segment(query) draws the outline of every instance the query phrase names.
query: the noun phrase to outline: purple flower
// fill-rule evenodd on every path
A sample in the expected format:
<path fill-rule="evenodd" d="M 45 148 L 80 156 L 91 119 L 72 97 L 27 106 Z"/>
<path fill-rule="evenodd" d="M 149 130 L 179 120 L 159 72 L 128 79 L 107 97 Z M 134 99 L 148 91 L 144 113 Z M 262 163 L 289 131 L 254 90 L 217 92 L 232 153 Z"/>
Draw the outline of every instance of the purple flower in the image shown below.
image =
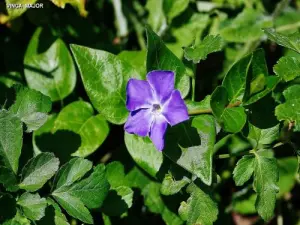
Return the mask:
<path fill-rule="evenodd" d="M 174 89 L 174 73 L 171 71 L 152 71 L 147 74 L 147 80 L 143 80 L 131 79 L 128 81 L 126 89 L 127 93 L 126 107 L 131 112 L 125 125 L 125 129 L 128 133 L 135 134 L 143 137 L 148 135 L 158 150 L 162 151 L 164 147 L 164 137 L 168 124 L 172 126 L 189 119 L 187 108 L 183 100 L 179 91 Z"/>

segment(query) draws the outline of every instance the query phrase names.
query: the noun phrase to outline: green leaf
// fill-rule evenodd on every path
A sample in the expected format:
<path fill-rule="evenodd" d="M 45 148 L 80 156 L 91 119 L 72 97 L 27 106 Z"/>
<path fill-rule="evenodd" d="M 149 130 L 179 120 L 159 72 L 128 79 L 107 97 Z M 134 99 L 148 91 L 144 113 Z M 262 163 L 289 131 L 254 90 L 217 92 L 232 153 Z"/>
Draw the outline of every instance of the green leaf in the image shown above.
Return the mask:
<path fill-rule="evenodd" d="M 279 191 L 277 194 L 277 198 L 281 198 L 284 194 L 289 192 L 292 190 L 296 183 L 296 179 L 298 167 L 298 162 L 297 158 L 293 156 L 294 157 L 291 157 L 281 158 L 277 160 L 279 172 L 279 182 L 278 180 Z"/>
<path fill-rule="evenodd" d="M 18 200 L 17 203 L 21 208 L 23 212 L 26 217 L 32 220 L 39 220 L 43 217 L 45 216 L 45 211 L 47 204 L 47 202 L 45 198 L 41 198 L 38 193 L 34 194 L 29 193 L 25 192 L 27 193 L 22 194 Z"/>
<path fill-rule="evenodd" d="M 117 57 L 121 60 L 125 61 L 129 64 L 134 67 L 136 71 L 140 74 L 146 74 L 146 51 L 121 51 L 123 52 L 119 53 Z"/>
<path fill-rule="evenodd" d="M 40 153 L 40 154 L 29 160 L 27 164 L 24 167 L 22 171 L 22 180 L 20 184 L 19 185 L 20 188 L 25 190 L 28 191 L 33 192 L 41 188 L 55 173 L 58 169 L 59 165 L 59 160 L 55 157 L 53 153 Z"/>
<path fill-rule="evenodd" d="M 36 3 L 37 0 L 5 0 L 6 4 L 6 9 L 8 13 L 10 21 L 11 20 L 16 19 L 16 18 L 21 16 L 27 9 L 27 7 L 25 7 L 25 4 L 32 4 Z M 9 4 L 20 4 L 23 6 L 18 8 L 8 7 Z"/>
<path fill-rule="evenodd" d="M 206 59 L 208 54 L 219 51 L 222 49 L 223 43 L 222 39 L 219 35 L 213 36 L 215 35 L 209 35 L 205 37 L 201 43 L 194 46 L 185 48 L 184 51 L 184 55 L 186 59 L 191 61 L 192 60 L 195 64 L 200 62 L 200 60 L 204 60 Z"/>
<path fill-rule="evenodd" d="M 152 28 L 155 32 L 159 33 L 163 32 L 167 25 L 166 17 L 165 17 L 163 9 L 163 4 L 164 0 L 147 0 L 146 6 L 145 7 L 149 13 L 147 20 L 147 22 Z"/>
<path fill-rule="evenodd" d="M 279 124 L 273 127 L 268 128 L 264 129 L 261 129 L 249 123 L 249 133 L 247 137 L 254 142 L 253 143 L 254 148 L 259 149 L 267 147 L 275 141 L 279 136 Z"/>
<path fill-rule="evenodd" d="M 297 52 L 300 53 L 300 33 L 298 32 L 291 34 L 284 34 L 278 33 L 271 28 L 267 28 L 269 29 L 264 29 L 264 31 L 267 35 L 269 39 L 284 47 L 288 48 Z"/>
<path fill-rule="evenodd" d="M 190 179 L 189 179 L 186 177 L 184 177 L 180 180 L 174 180 L 172 174 L 166 174 L 163 180 L 160 191 L 162 195 L 173 195 L 177 193 L 185 186 L 189 183 L 190 183 Z"/>
<path fill-rule="evenodd" d="M 201 38 L 203 32 L 209 23 L 210 18 L 208 14 L 193 13 L 187 22 L 178 27 L 172 26 L 171 25 L 170 30 L 175 39 L 175 41 L 169 42 L 166 43 L 166 45 L 178 58 L 182 58 L 183 54 L 183 50 L 182 47 L 186 47 L 190 46 L 193 42 L 198 43 L 200 42 L 200 36 Z"/>
<path fill-rule="evenodd" d="M 18 209 L 17 212 L 14 218 L 11 219 L 4 222 L 2 225 L 31 225 L 31 223 L 27 218 L 23 216 L 21 212 L 20 213 Z"/>
<path fill-rule="evenodd" d="M 59 7 L 64 9 L 66 4 L 70 4 L 71 5 L 79 12 L 81 16 L 85 17 L 89 14 L 88 13 L 85 8 L 85 6 L 86 2 L 81 0 L 51 0 L 55 5 Z"/>
<path fill-rule="evenodd" d="M 260 29 L 263 28 L 272 26 L 272 21 L 270 17 L 267 17 L 255 10 L 250 8 L 245 8 L 242 12 L 235 17 L 229 24 L 222 29 L 220 31 L 221 36 L 226 40 L 232 42 L 239 42 L 243 43 L 257 40 L 263 35 L 263 31 Z"/>
<path fill-rule="evenodd" d="M 190 81 L 188 76 L 187 76 L 185 67 L 183 63 L 167 48 L 159 36 L 151 30 L 151 28 L 147 26 L 146 28 L 147 38 L 147 61 L 146 66 L 148 72 L 154 70 L 169 70 L 174 71 L 175 75 L 175 88 L 180 91 L 183 98 L 187 96 L 190 86 Z"/>
<path fill-rule="evenodd" d="M 251 194 L 250 197 L 240 199 L 240 198 L 232 200 L 232 206 L 234 211 L 241 214 L 252 214 L 257 213 L 256 209 L 255 208 L 255 203 L 257 196 L 256 194 Z"/>
<path fill-rule="evenodd" d="M 96 166 L 90 176 L 84 179 L 69 186 L 62 186 L 54 191 L 52 194 L 55 198 L 65 199 L 64 195 L 68 196 L 71 195 L 79 200 L 86 206 L 89 208 L 99 208 L 102 204 L 108 192 L 109 188 L 109 184 L 106 178 L 105 171 L 105 165 L 101 164 Z"/>
<path fill-rule="evenodd" d="M 244 97 L 244 95 L 246 88 L 246 84 L 247 76 L 252 60 L 252 54 L 250 54 L 240 60 L 233 65 L 224 78 L 222 84 L 226 89 L 228 93 L 228 98 L 231 104 L 232 103 L 238 101 L 242 101 Z"/>
<path fill-rule="evenodd" d="M 161 214 L 164 221 L 167 225 L 182 225 L 183 221 L 173 212 L 166 206 L 163 200 L 160 195 L 160 184 L 155 182 L 152 182 L 145 186 L 146 187 L 142 190 L 142 194 L 144 197 L 144 202 L 146 206 L 149 210 L 150 212 L 158 214 Z"/>
<path fill-rule="evenodd" d="M 11 114 L 4 110 L 0 111 L 0 156 L 1 156 L 0 160 L 2 160 L 5 166 L 10 169 L 16 174 L 17 174 L 19 163 L 19 159 L 21 154 L 22 142 L 23 131 L 21 122 L 16 116 Z"/>
<path fill-rule="evenodd" d="M 106 167 L 106 173 L 107 179 L 111 187 L 111 188 L 115 188 L 124 185 L 125 181 L 125 175 L 124 168 L 123 164 L 117 161 L 116 161 L 109 163 Z"/>
<path fill-rule="evenodd" d="M 106 121 L 101 114 L 94 116 L 94 112 L 93 108 L 89 103 L 82 101 L 76 101 L 68 105 L 61 110 L 56 119 L 52 130 L 53 134 L 59 130 L 67 130 L 72 131 L 80 135 L 81 139 L 81 144 L 79 148 L 73 155 L 74 156 L 85 157 L 89 155 L 99 148 L 106 138 L 109 132 L 109 127 Z"/>
<path fill-rule="evenodd" d="M 0 166 L 0 184 L 4 184 L 2 185 L 9 191 L 17 191 L 18 189 L 17 182 L 17 178 L 13 171 L 10 169 L 6 167 Z"/>
<path fill-rule="evenodd" d="M 170 24 L 172 20 L 179 15 L 184 11 L 185 11 L 189 4 L 189 0 L 163 0 L 163 8 L 164 12 L 166 15 L 168 19 L 168 20 Z"/>
<path fill-rule="evenodd" d="M 30 131 L 35 130 L 42 126 L 46 122 L 47 118 L 47 114 L 51 109 L 52 103 L 49 97 L 44 95 L 37 91 L 19 85 L 15 86 L 16 94 L 16 100 L 14 104 L 10 107 L 9 111 L 19 117 L 21 121 L 27 125 L 27 130 Z"/>
<path fill-rule="evenodd" d="M 126 85 L 129 78 L 134 78 L 141 79 L 145 77 L 145 75 L 140 75 L 131 65 L 112 54 L 104 51 L 89 48 L 76 45 L 70 45 L 80 71 L 85 89 L 93 105 L 109 122 L 116 124 L 122 124 L 127 120 L 128 112 L 125 106 L 126 99 Z"/>
<path fill-rule="evenodd" d="M 150 184 L 150 179 L 138 168 L 137 167 L 133 167 L 133 169 L 127 174 L 126 174 L 125 178 L 125 182 L 126 186 L 128 186 L 134 188 L 138 188 L 142 190 L 149 182 Z"/>
<path fill-rule="evenodd" d="M 73 158 L 68 162 L 60 168 L 55 177 L 53 186 L 57 189 L 61 187 L 70 185 L 82 178 L 86 173 L 92 169 L 92 162 L 88 160 L 81 158 Z"/>
<path fill-rule="evenodd" d="M 211 225 L 217 220 L 218 210 L 217 204 L 211 199 L 210 195 L 206 193 L 194 184 L 190 184 L 187 189 L 187 191 L 190 195 L 186 203 L 182 203 L 180 210 L 180 214 L 186 219 L 187 219 L 187 225 L 201 224 L 202 225 Z"/>
<path fill-rule="evenodd" d="M 219 120 L 218 121 L 224 129 L 225 131 L 235 133 L 239 132 L 244 126 L 246 122 L 247 116 L 243 107 L 236 107 L 228 108 L 227 106 L 229 103 L 229 95 L 225 88 L 222 86 L 220 86 L 216 88 L 211 97 L 211 108 L 215 117 Z"/>
<path fill-rule="evenodd" d="M 279 190 L 277 184 L 279 176 L 278 175 L 278 170 L 277 163 L 275 158 L 269 158 L 260 155 L 256 153 L 255 155 L 254 172 L 254 180 L 253 185 L 254 189 L 257 194 L 256 204 L 255 204 L 259 215 L 266 221 L 270 220 L 272 217 L 274 212 L 276 200 L 276 194 Z"/>
<path fill-rule="evenodd" d="M 286 120 L 290 122 L 295 122 L 294 131 L 300 131 L 300 115 L 298 112 L 298 110 L 300 106 L 300 85 L 294 85 L 289 87 L 283 92 L 286 101 L 282 104 L 278 105 L 275 110 L 275 114 L 278 120 L 281 121 Z"/>
<path fill-rule="evenodd" d="M 290 81 L 294 79 L 299 76 L 300 76 L 300 62 L 297 58 L 288 56 L 283 56 L 285 57 L 280 58 L 276 65 L 274 67 L 274 73 L 286 82 Z"/>
<path fill-rule="evenodd" d="M 233 178 L 237 186 L 241 186 L 250 179 L 254 171 L 254 164 L 255 160 L 253 156 L 251 156 L 245 155 L 247 156 L 243 156 L 238 162 L 233 172 Z"/>
<path fill-rule="evenodd" d="M 199 177 L 206 185 L 211 185 L 212 179 L 212 162 L 213 148 L 215 143 L 216 135 L 215 121 L 212 115 L 200 115 L 193 118 L 192 123 L 189 122 L 183 123 L 170 129 L 169 130 L 166 137 L 166 145 L 163 153 L 169 157 L 170 159 L 183 168 Z"/>
<path fill-rule="evenodd" d="M 70 53 L 67 47 L 62 40 L 56 38 L 51 35 L 50 31 L 40 28 L 38 28 L 33 35 L 27 48 L 24 60 L 24 69 L 25 77 L 29 87 L 38 91 L 50 97 L 52 101 L 57 101 L 63 99 L 73 92 L 76 82 L 76 70 Z"/>
<path fill-rule="evenodd" d="M 211 96 L 209 95 L 207 96 L 206 96 L 203 100 L 199 102 L 195 102 L 190 100 L 186 100 L 185 103 L 187 107 L 189 112 L 199 110 L 211 110 L 210 106 Z"/>
<path fill-rule="evenodd" d="M 88 209 L 87 209 L 79 198 L 75 197 L 69 193 L 67 192 L 63 192 L 56 195 L 54 196 L 55 200 L 65 209 L 68 214 L 75 218 L 80 220 L 85 223 L 89 224 L 93 224 L 93 219 Z"/>
<path fill-rule="evenodd" d="M 62 212 L 60 206 L 52 199 L 47 197 L 48 209 L 50 209 L 50 216 L 53 217 L 53 210 L 51 209 L 54 209 L 54 219 L 55 225 L 70 225 L 66 217 Z M 46 216 L 40 221 L 38 222 L 42 225 L 44 221 L 46 222 L 50 220 L 48 219 L 47 214 L 47 208 L 46 211 Z"/>
<path fill-rule="evenodd" d="M 115 190 L 120 197 L 121 195 L 121 198 L 126 204 L 128 208 L 131 208 L 133 201 L 133 195 L 134 193 L 132 189 L 126 186 L 119 186 L 113 189 L 114 190 Z"/>
<path fill-rule="evenodd" d="M 155 177 L 155 176 L 159 170 L 163 162 L 163 156 L 161 152 L 157 151 L 153 144 L 148 137 L 143 138 L 136 135 L 130 134 L 129 135 L 126 131 L 125 134 L 125 143 L 128 151 L 131 156 L 137 164 L 152 176 Z"/>

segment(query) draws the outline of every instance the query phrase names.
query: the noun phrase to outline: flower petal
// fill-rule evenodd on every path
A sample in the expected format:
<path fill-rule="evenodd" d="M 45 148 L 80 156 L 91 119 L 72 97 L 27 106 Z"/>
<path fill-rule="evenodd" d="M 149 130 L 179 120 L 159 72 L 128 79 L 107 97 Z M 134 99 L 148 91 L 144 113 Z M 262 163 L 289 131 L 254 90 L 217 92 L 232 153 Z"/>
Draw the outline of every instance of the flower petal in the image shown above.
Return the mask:
<path fill-rule="evenodd" d="M 154 91 L 156 96 L 157 101 L 162 104 L 169 98 L 171 94 L 174 89 L 175 76 L 173 71 L 161 71 L 155 70 L 157 71 L 152 71 L 147 74 L 147 79 Z"/>
<path fill-rule="evenodd" d="M 179 91 L 178 90 L 174 90 L 171 95 L 171 96 L 168 100 L 163 107 L 163 111 L 162 112 L 164 116 L 170 125 L 173 126 L 179 123 L 189 119 L 187 108 L 183 100 Z"/>
<path fill-rule="evenodd" d="M 130 79 L 127 84 L 126 91 L 126 106 L 129 111 L 132 111 L 143 108 L 150 108 L 152 104 L 151 103 L 153 100 L 153 91 L 150 85 L 147 81 L 144 80 Z"/>
<path fill-rule="evenodd" d="M 166 130 L 168 125 L 167 122 L 163 116 L 157 116 L 159 117 L 155 117 L 155 119 L 152 124 L 150 132 L 150 138 L 155 146 L 159 151 L 162 151 L 164 147 L 164 138 Z"/>
<path fill-rule="evenodd" d="M 124 127 L 126 132 L 133 134 L 136 134 L 140 136 L 147 136 L 150 130 L 151 125 L 153 120 L 153 116 L 152 115 L 151 110 L 147 109 L 142 109 L 138 110 L 131 112 Z"/>

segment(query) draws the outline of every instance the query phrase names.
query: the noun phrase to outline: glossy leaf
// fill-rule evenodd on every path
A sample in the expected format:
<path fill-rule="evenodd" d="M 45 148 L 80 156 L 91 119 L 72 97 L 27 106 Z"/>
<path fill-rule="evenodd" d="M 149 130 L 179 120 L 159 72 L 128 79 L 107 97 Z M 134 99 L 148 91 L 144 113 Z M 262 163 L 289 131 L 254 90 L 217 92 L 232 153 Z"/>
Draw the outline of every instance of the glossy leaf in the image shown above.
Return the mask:
<path fill-rule="evenodd" d="M 180 91 L 183 98 L 186 97 L 189 91 L 190 85 L 189 77 L 187 75 L 185 67 L 183 63 L 167 48 L 159 36 L 151 30 L 151 28 L 147 26 L 146 28 L 147 40 L 147 61 L 146 66 L 148 72 L 154 70 L 169 70 L 174 71 L 175 75 L 175 88 Z"/>
<path fill-rule="evenodd" d="M 254 166 L 255 158 L 252 156 L 243 156 L 238 162 L 233 172 L 233 178 L 237 186 L 241 186 L 250 179 L 254 171 Z"/>
<path fill-rule="evenodd" d="M 188 47 L 184 49 L 184 55 L 187 60 L 193 61 L 193 63 L 198 63 L 201 61 L 199 60 L 204 60 L 206 59 L 208 54 L 219 51 L 222 49 L 223 43 L 222 38 L 219 36 L 218 36 L 209 35 L 205 37 L 201 43 L 194 46 Z"/>
<path fill-rule="evenodd" d="M 218 86 L 215 90 L 212 95 L 211 100 L 211 108 L 213 112 L 213 113 L 218 120 L 218 121 L 224 129 L 225 131 L 235 133 L 239 132 L 244 126 L 246 122 L 247 116 L 243 107 L 232 107 L 230 108 L 226 106 L 229 104 L 229 95 L 225 88 L 222 86 Z"/>
<path fill-rule="evenodd" d="M 24 69 L 25 77 L 29 87 L 38 91 L 50 97 L 52 101 L 56 101 L 61 100 L 71 94 L 75 87 L 76 81 L 76 72 L 72 57 L 67 47 L 61 39 L 54 38 L 49 31 L 41 28 L 38 28 L 33 35 L 27 48 L 24 60 Z"/>
<path fill-rule="evenodd" d="M 152 176 L 155 177 L 161 166 L 163 161 L 163 156 L 161 152 L 157 151 L 153 144 L 148 137 L 143 138 L 136 135 L 130 134 L 129 135 L 126 131 L 125 134 L 125 143 L 128 151 L 131 156 L 137 164 Z"/>
<path fill-rule="evenodd" d="M 254 181 L 253 185 L 254 189 L 257 194 L 256 204 L 256 208 L 260 216 L 266 221 L 270 220 L 273 216 L 275 207 L 276 199 L 276 195 L 279 190 L 277 184 L 279 176 L 278 175 L 278 170 L 277 163 L 275 158 L 268 158 L 264 156 L 258 155 L 260 154 L 255 154 L 254 175 Z"/>
<path fill-rule="evenodd" d="M 19 185 L 20 188 L 25 190 L 28 191 L 33 192 L 41 188 L 55 173 L 58 169 L 59 165 L 59 160 L 55 157 L 53 153 L 40 153 L 40 154 L 30 160 L 25 166 L 22 171 L 22 180 L 20 184 Z"/>
<path fill-rule="evenodd" d="M 293 122 L 294 124 L 294 131 L 300 131 L 300 115 L 298 112 L 298 110 L 300 106 L 300 85 L 293 85 L 286 89 L 283 93 L 284 96 L 286 101 L 282 104 L 278 105 L 275 110 L 275 116 L 276 114 L 278 120 L 283 121 L 281 120 L 286 120 L 289 122 Z"/>
<path fill-rule="evenodd" d="M 101 206 L 108 192 L 109 188 L 109 184 L 106 178 L 104 165 L 100 164 L 93 171 L 90 176 L 80 181 L 68 186 L 62 186 L 54 191 L 52 194 L 57 200 L 57 198 L 61 199 L 61 198 L 65 199 L 65 196 L 71 195 L 76 198 L 89 208 L 97 208 Z"/>
<path fill-rule="evenodd" d="M 79 148 L 73 155 L 76 156 L 85 157 L 89 155 L 95 151 L 102 144 L 106 138 L 109 132 L 109 128 L 107 123 L 105 119 L 99 114 L 94 117 L 94 111 L 92 107 L 89 103 L 82 101 L 77 101 L 71 103 L 61 110 L 56 119 L 52 131 L 54 133 L 59 130 L 67 130 L 72 131 L 80 135 L 81 139 L 81 144 Z"/>
<path fill-rule="evenodd" d="M 47 114 L 51 109 L 52 103 L 49 97 L 44 95 L 37 91 L 19 85 L 15 86 L 16 94 L 16 99 L 14 104 L 10 107 L 9 111 L 17 116 L 23 122 L 27 125 L 27 131 L 31 131 L 37 129 L 45 123 L 47 119 Z"/>
<path fill-rule="evenodd" d="M 70 45 L 80 71 L 83 83 L 86 91 L 94 107 L 109 121 L 116 124 L 121 124 L 125 122 L 128 116 L 128 112 L 125 106 L 126 90 L 127 81 L 131 78 L 141 79 L 145 77 L 145 74 L 141 75 L 129 64 L 123 60 L 112 54 L 104 51 L 89 48 L 76 45 Z"/>
<path fill-rule="evenodd" d="M 279 76 L 282 79 L 287 82 L 292 80 L 299 76 L 300 76 L 300 62 L 297 58 L 288 56 L 283 56 L 285 57 L 280 58 L 276 65 L 274 67 L 274 71 L 278 77 Z"/>
<path fill-rule="evenodd" d="M 17 174 L 19 163 L 19 159 L 21 154 L 22 142 L 23 144 L 22 136 L 23 138 L 22 122 L 15 116 L 4 110 L 0 110 L 0 153 L 1 159 L 0 159 L 6 167 L 10 169 L 16 174 Z"/>
<path fill-rule="evenodd" d="M 0 184 L 4 184 L 2 185 L 7 189 L 5 190 L 12 191 L 17 191 L 18 189 L 17 182 L 17 178 L 13 171 L 10 169 L 6 167 L 2 166 L 0 166 Z"/>
<path fill-rule="evenodd" d="M 45 216 L 45 211 L 47 204 L 47 202 L 45 198 L 42 198 L 38 195 L 40 194 L 33 194 L 25 192 L 25 193 L 21 195 L 17 202 L 18 205 L 22 207 L 21 208 L 23 212 L 26 217 L 32 220 L 39 220 L 43 217 Z"/>
<path fill-rule="evenodd" d="M 275 29 L 267 28 L 269 29 L 264 29 L 264 31 L 267 35 L 269 39 L 284 47 L 288 48 L 297 52 L 300 53 L 300 33 L 298 32 L 291 34 L 282 34 L 275 31 L 273 30 Z"/>
<path fill-rule="evenodd" d="M 57 189 L 61 187 L 70 185 L 82 178 L 86 173 L 92 169 L 92 164 L 93 163 L 88 160 L 81 158 L 73 158 L 68 162 L 60 168 L 55 177 L 53 186 Z"/>

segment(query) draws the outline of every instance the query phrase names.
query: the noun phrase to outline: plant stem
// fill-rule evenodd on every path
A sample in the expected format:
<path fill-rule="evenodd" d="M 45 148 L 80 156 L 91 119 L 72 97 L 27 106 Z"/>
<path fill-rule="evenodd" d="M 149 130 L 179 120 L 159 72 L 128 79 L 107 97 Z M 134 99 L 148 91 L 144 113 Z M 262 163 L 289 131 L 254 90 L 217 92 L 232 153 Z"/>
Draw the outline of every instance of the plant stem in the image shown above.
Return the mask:
<path fill-rule="evenodd" d="M 293 29 L 299 28 L 300 26 L 300 21 L 292 24 L 288 24 L 277 27 L 276 30 L 277 32 L 281 32 Z"/>
<path fill-rule="evenodd" d="M 251 154 L 255 152 L 253 149 L 252 150 L 240 152 L 238 153 L 229 154 L 228 152 L 228 154 L 224 154 L 216 155 L 215 158 L 218 159 L 224 159 L 232 157 L 241 156 Z"/>
<path fill-rule="evenodd" d="M 201 109 L 203 110 L 199 109 L 201 110 L 195 110 L 189 111 L 189 115 L 197 115 L 204 114 L 208 114 L 212 113 L 212 109 Z M 227 105 L 226 109 L 227 108 L 231 108 L 236 107 L 240 105 L 241 105 L 242 102 L 238 101 L 238 102 L 231 104 Z"/>
<path fill-rule="evenodd" d="M 288 4 L 289 4 L 290 0 L 283 0 L 281 1 L 277 4 L 275 9 L 272 15 L 274 21 L 277 17 L 278 17 Z"/>
<path fill-rule="evenodd" d="M 195 88 L 196 84 L 195 77 L 193 77 L 192 80 L 192 101 L 195 101 Z"/>

